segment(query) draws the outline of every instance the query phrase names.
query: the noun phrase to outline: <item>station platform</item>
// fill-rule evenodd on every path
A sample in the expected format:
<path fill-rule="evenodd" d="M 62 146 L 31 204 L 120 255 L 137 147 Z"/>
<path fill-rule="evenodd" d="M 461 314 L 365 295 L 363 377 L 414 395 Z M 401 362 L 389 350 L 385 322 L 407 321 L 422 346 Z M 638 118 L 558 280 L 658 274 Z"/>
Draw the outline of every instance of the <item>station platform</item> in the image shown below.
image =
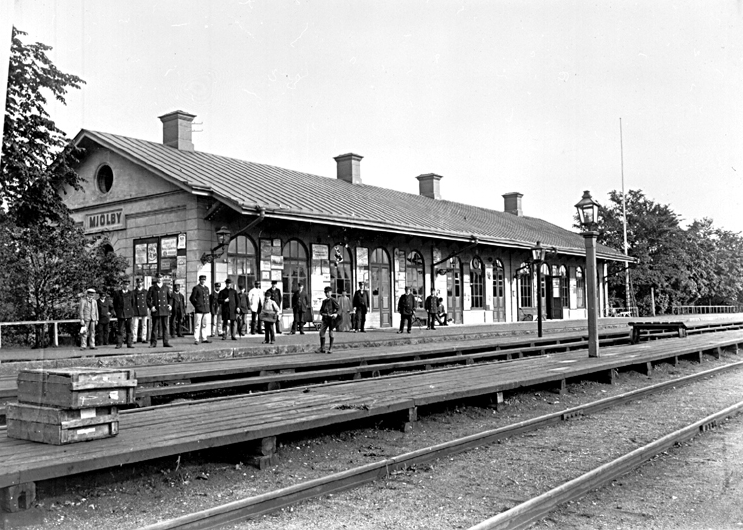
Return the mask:
<path fill-rule="evenodd" d="M 561 390 L 567 380 L 584 377 L 599 378 L 611 382 L 617 369 L 636 365 L 649 373 L 654 362 L 675 361 L 682 355 L 701 361 L 705 352 L 719 358 L 722 348 L 738 348 L 743 342 L 743 331 L 721 331 L 714 333 L 602 348 L 600 357 L 589 358 L 586 350 L 574 350 L 553 355 L 453 367 L 268 392 L 145 408 L 121 413 L 118 437 L 62 446 L 55 446 L 11 439 L 0 429 L 0 489 L 73 474 L 86 472 L 214 447 L 257 442 L 264 450 L 262 459 L 273 459 L 276 436 L 345 423 L 363 418 L 394 414 L 404 423 L 413 424 L 417 417 L 417 407 L 476 396 L 492 396 L 497 402 L 506 391 L 537 385 L 550 384 Z"/>

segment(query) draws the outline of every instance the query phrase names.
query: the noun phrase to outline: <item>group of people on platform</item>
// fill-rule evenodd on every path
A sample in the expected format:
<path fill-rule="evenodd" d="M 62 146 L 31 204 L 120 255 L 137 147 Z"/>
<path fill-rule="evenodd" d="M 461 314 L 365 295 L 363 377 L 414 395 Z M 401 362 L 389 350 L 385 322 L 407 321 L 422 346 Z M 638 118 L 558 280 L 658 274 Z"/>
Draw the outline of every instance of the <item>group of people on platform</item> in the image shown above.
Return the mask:
<path fill-rule="evenodd" d="M 170 338 L 183 336 L 183 321 L 186 315 L 185 298 L 177 283 L 171 288 L 158 273 L 154 278 L 155 282 L 146 291 L 142 286 L 143 280 L 137 277 L 135 289 L 130 290 L 130 281 L 126 278 L 110 300 L 106 292 L 88 289 L 79 306 L 81 349 L 96 349 L 96 344 L 108 345 L 111 319 L 116 318 L 116 348 L 122 348 L 125 341 L 128 348 L 134 348 L 134 342 L 149 342 L 151 347 L 156 347 L 158 338 L 162 337 L 164 347 L 171 347 Z M 224 281 L 225 288 L 221 290 L 221 283 L 215 283 L 213 293 L 206 284 L 206 276 L 201 275 L 188 300 L 194 306 L 194 344 L 209 343 L 207 328 L 209 314 L 212 324 L 211 335 L 227 341 L 228 335 L 233 340 L 243 336 L 264 333 L 264 344 L 274 344 L 277 334 L 281 335 L 282 294 L 275 281 L 271 281 L 271 288 L 263 292 L 258 281 L 254 282 L 254 287 L 247 293 L 242 285 L 235 291 L 231 278 Z M 361 281 L 352 301 L 343 290 L 337 299 L 332 297 L 332 288 L 325 287 L 325 298 L 321 305 L 320 352 L 325 352 L 325 334 L 328 330 L 330 339 L 328 353 L 332 352 L 335 331 L 365 332 L 366 315 L 370 306 L 369 294 Z M 293 320 L 291 334 L 305 334 L 304 325 L 313 321 L 312 303 L 302 283 L 292 295 Z M 149 315 L 152 323 L 148 334 L 146 319 Z"/>
<path fill-rule="evenodd" d="M 443 302 L 443 298 L 439 297 L 439 292 L 436 290 L 432 290 L 430 295 L 426 298 L 423 307 L 427 315 L 426 329 L 435 330 L 435 324 L 447 326 L 449 321 Z M 412 324 L 415 311 L 419 305 L 419 298 L 411 292 L 410 286 L 405 286 L 405 293 L 401 295 L 398 301 L 397 311 L 401 314 L 400 326 L 397 333 L 403 333 L 407 322 L 407 333 L 411 333 Z"/>

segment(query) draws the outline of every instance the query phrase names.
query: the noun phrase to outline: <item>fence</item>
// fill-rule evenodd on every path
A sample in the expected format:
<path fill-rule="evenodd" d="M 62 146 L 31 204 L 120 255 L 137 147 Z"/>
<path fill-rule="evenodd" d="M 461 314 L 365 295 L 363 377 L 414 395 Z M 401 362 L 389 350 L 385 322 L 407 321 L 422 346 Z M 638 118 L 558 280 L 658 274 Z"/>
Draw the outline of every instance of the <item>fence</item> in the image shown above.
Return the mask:
<path fill-rule="evenodd" d="M 713 314 L 736 313 L 743 312 L 743 306 L 739 305 L 708 305 L 704 306 L 690 305 L 673 306 L 672 313 L 678 315 L 697 314 Z"/>

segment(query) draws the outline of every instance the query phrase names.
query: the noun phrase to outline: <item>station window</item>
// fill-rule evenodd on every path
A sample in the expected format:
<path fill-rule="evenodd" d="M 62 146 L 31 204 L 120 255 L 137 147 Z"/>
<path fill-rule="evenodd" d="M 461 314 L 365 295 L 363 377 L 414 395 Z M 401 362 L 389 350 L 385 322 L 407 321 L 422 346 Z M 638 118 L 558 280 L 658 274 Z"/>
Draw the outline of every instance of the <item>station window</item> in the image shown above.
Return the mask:
<path fill-rule="evenodd" d="M 406 257 L 406 285 L 410 286 L 411 292 L 414 296 L 418 308 L 423 308 L 424 302 L 426 295 L 424 288 L 424 263 L 422 255 L 417 251 L 411 251 Z"/>
<path fill-rule="evenodd" d="M 519 301 L 519 306 L 523 308 L 529 307 L 533 307 L 533 291 L 531 269 L 530 265 L 526 263 L 522 263 L 518 269 L 519 291 L 520 298 Z"/>
<path fill-rule="evenodd" d="M 471 309 L 482 309 L 484 306 L 484 267 L 481 259 L 477 256 L 472 259 L 471 266 Z"/>
<path fill-rule="evenodd" d="M 108 193 L 112 187 L 114 178 L 113 172 L 110 166 L 106 165 L 102 165 L 98 170 L 96 176 L 96 180 L 97 186 L 100 192 L 104 194 Z"/>
<path fill-rule="evenodd" d="M 585 280 L 583 274 L 583 269 L 580 267 L 576 267 L 576 290 L 577 304 L 577 308 L 585 308 Z"/>

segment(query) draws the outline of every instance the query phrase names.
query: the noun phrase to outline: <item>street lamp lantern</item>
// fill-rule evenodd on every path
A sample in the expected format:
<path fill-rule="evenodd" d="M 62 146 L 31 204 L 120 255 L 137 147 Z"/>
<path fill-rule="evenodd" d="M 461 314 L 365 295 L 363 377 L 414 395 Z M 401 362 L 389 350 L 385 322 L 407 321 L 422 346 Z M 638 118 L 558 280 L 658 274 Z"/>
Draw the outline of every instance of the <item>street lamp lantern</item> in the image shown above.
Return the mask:
<path fill-rule="evenodd" d="M 222 246 L 225 244 L 225 241 L 229 242 L 230 235 L 231 233 L 229 229 L 224 226 L 222 226 L 217 232 L 217 236 L 219 244 Z"/>
<path fill-rule="evenodd" d="M 532 262 L 536 268 L 537 276 L 537 309 L 538 337 L 542 338 L 542 289 L 541 268 L 546 252 L 539 241 L 537 241 L 536 246 L 531 249 L 532 255 Z"/>
<path fill-rule="evenodd" d="M 599 357 L 598 333 L 597 324 L 597 279 L 596 256 L 596 243 L 598 234 L 597 229 L 599 204 L 591 198 L 590 192 L 585 190 L 582 198 L 575 206 L 578 212 L 586 249 L 586 270 L 588 337 L 588 343 L 589 357 Z"/>
<path fill-rule="evenodd" d="M 587 189 L 584 193 L 582 198 L 575 206 L 578 212 L 581 228 L 585 231 L 595 231 L 598 220 L 599 203 L 592 199 L 590 193 Z"/>

